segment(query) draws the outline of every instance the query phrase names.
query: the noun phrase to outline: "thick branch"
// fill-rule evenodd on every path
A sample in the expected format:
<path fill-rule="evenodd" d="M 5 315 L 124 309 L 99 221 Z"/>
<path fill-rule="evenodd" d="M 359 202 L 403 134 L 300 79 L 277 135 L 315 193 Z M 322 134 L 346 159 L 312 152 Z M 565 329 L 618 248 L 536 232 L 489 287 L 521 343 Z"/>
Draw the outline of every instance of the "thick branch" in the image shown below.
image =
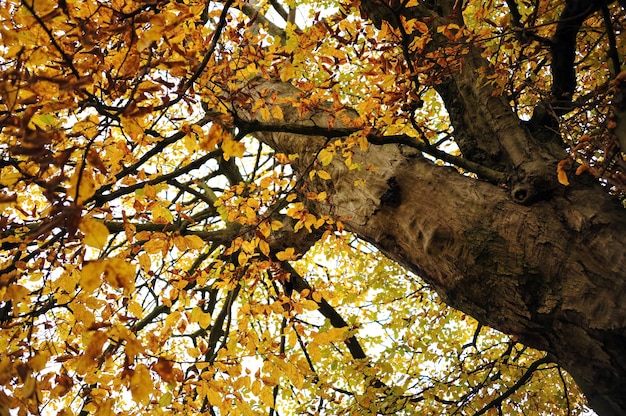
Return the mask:
<path fill-rule="evenodd" d="M 553 77 L 552 94 L 556 98 L 555 111 L 559 114 L 567 113 L 571 108 L 571 102 L 572 96 L 576 88 L 576 74 L 574 66 L 576 51 L 576 37 L 584 21 L 593 13 L 598 9 L 602 2 L 598 2 L 591 0 L 566 0 L 566 6 L 560 16 L 559 21 L 554 35 L 551 41 L 552 63 L 552 67 L 551 72 Z"/>

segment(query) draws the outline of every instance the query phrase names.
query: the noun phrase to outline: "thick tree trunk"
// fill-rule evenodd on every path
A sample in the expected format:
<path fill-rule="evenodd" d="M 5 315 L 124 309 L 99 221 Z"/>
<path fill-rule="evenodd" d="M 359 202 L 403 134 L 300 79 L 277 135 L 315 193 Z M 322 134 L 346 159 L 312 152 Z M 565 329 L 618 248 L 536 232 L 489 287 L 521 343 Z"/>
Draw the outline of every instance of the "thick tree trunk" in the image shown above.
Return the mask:
<path fill-rule="evenodd" d="M 355 149 L 354 162 L 377 168 L 349 170 L 338 155 L 326 169 L 332 180 L 310 180 L 307 173 L 316 154 L 328 141 L 324 138 L 285 133 L 258 132 L 258 137 L 279 152 L 300 155 L 293 168 L 307 181 L 306 190 L 327 191 L 328 197 L 325 202 L 308 201 L 313 213 L 341 218 L 347 230 L 372 243 L 384 253 L 424 278 L 448 304 L 478 319 L 481 323 L 515 336 L 522 343 L 551 352 L 559 363 L 571 373 L 586 394 L 591 406 L 601 415 L 626 414 L 626 281 L 626 211 L 597 185 L 577 185 L 561 189 L 561 194 L 528 206 L 516 203 L 507 189 L 463 176 L 451 168 L 437 166 L 413 149 L 397 144 L 373 145 L 365 152 Z M 300 118 L 285 105 L 286 121 L 308 126 L 328 126 L 327 113 Z M 299 94 L 292 87 L 279 83 L 260 83 L 254 90 L 270 88 L 283 96 Z"/>
<path fill-rule="evenodd" d="M 449 305 L 471 315 L 484 324 L 513 335 L 522 343 L 553 353 L 559 363 L 571 373 L 584 390 L 591 404 L 599 414 L 624 414 L 626 407 L 626 257 L 623 248 L 626 242 L 626 212 L 599 189 L 569 189 L 562 195 L 529 207 L 514 203 L 504 189 L 462 176 L 452 169 L 438 167 L 422 157 L 406 156 L 396 145 L 373 146 L 362 158 L 380 169 L 357 188 L 352 184 L 358 179 L 338 163 L 330 164 L 332 182 L 315 184 L 329 192 L 329 204 L 319 203 L 313 208 L 316 213 L 343 217 L 347 229 L 375 245 L 387 255 L 423 277 Z M 280 150 L 295 153 L 308 138 L 283 135 L 274 139 L 281 144 Z M 394 203 L 386 205 L 380 199 L 393 182 Z"/>
<path fill-rule="evenodd" d="M 353 161 L 363 168 L 350 170 L 338 156 L 327 166 L 316 166 L 313 161 L 328 139 L 310 136 L 316 126 L 323 137 L 328 126 L 343 127 L 337 120 L 329 124 L 329 112 L 301 115 L 289 104 L 284 104 L 285 123 L 293 123 L 290 129 L 267 126 L 256 128 L 258 137 L 279 152 L 300 155 L 293 166 L 306 183 L 303 189 L 328 192 L 326 202 L 307 201 L 311 212 L 340 218 L 348 229 L 424 279 L 439 293 L 446 303 L 478 319 L 483 324 L 513 335 L 520 342 L 549 352 L 579 383 L 594 410 L 601 415 L 626 415 L 626 255 L 623 249 L 626 241 L 626 210 L 593 181 L 576 178 L 574 186 L 562 187 L 556 181 L 556 162 L 566 156 L 563 150 L 528 130 L 511 110 L 508 102 L 477 78 L 489 64 L 476 47 L 470 44 L 464 56 L 463 70 L 448 76 L 434 86 L 446 105 L 455 133 L 455 139 L 466 158 L 492 169 L 507 171 L 508 184 L 489 183 L 464 176 L 453 169 L 437 166 L 410 147 L 394 144 L 372 145 L 364 152 L 354 148 Z M 453 11 L 453 1 L 444 1 L 401 11 L 426 18 L 434 34 L 437 27 L 452 22 L 463 23 Z M 299 91 L 283 82 L 253 81 L 245 95 L 249 101 L 265 96 L 262 90 L 272 90 L 280 97 L 298 101 Z M 362 0 L 365 11 L 376 24 L 388 19 L 378 2 Z M 308 170 L 312 168 L 329 171 L 332 180 L 311 179 Z M 248 113 L 244 101 L 236 116 L 255 122 L 255 116 Z M 432 51 L 445 44 L 446 39 L 434 35 Z M 307 127 L 307 136 L 296 134 L 295 126 Z M 348 111 L 342 117 L 347 118 L 356 117 Z"/>

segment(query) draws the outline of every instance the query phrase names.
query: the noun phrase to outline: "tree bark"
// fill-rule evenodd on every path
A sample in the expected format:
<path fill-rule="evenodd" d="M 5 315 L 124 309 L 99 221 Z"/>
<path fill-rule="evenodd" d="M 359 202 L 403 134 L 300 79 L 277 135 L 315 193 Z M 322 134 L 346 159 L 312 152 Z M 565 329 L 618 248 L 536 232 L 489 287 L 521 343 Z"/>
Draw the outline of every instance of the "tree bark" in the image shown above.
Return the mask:
<path fill-rule="evenodd" d="M 506 169 L 510 179 L 507 183 L 491 183 L 463 176 L 453 168 L 437 166 L 409 146 L 396 144 L 372 145 L 365 152 L 353 147 L 353 161 L 362 167 L 351 171 L 338 155 L 328 166 L 314 165 L 317 154 L 335 134 L 327 126 L 349 127 L 349 121 L 331 123 L 328 111 L 301 115 L 289 104 L 282 105 L 286 123 L 301 125 L 308 135 L 264 125 L 247 111 L 245 103 L 265 96 L 262 90 L 271 90 L 281 97 L 296 101 L 301 92 L 286 83 L 256 80 L 250 83 L 236 115 L 247 122 L 258 122 L 256 136 L 278 152 L 301 155 L 293 164 L 307 191 L 328 192 L 326 201 L 306 201 L 311 212 L 341 219 L 347 230 L 372 243 L 385 254 L 420 276 L 438 292 L 447 304 L 477 318 L 483 324 L 512 335 L 522 343 L 552 353 L 558 363 L 568 370 L 583 390 L 592 408 L 600 415 L 626 415 L 626 255 L 623 248 L 626 242 L 626 211 L 592 179 L 578 178 L 572 186 L 564 187 L 556 182 L 556 162 L 566 155 L 562 149 L 549 148 L 541 137 L 535 137 L 511 110 L 506 99 L 495 94 L 478 81 L 479 69 L 490 65 L 472 45 L 464 59 L 464 69 L 435 86 L 446 105 L 462 152 L 467 158 L 497 170 Z M 440 11 L 418 9 L 434 26 L 445 23 L 442 10 L 451 15 L 453 2 L 437 2 Z M 310 179 L 310 168 L 327 170 L 331 180 Z M 319 136 L 310 136 L 311 128 L 319 128 Z M 342 116 L 357 119 L 348 109 Z M 373 4 L 365 12 L 377 14 Z M 378 3 L 364 0 L 361 4 Z"/>
<path fill-rule="evenodd" d="M 626 411 L 626 289 L 626 254 L 620 248 L 626 244 L 626 211 L 597 184 L 579 184 L 561 189 L 560 193 L 526 207 L 516 202 L 506 188 L 460 175 L 454 168 L 437 166 L 412 148 L 398 144 L 371 145 L 367 151 L 354 150 L 353 162 L 377 168 L 349 170 L 339 156 L 323 169 L 330 173 L 331 180 L 310 180 L 308 172 L 314 164 L 315 155 L 327 144 L 327 138 L 277 132 L 259 131 L 255 135 L 278 152 L 300 155 L 293 167 L 305 183 L 304 189 L 328 192 L 327 201 L 308 201 L 308 208 L 317 215 L 327 215 L 342 219 L 347 230 L 372 243 L 385 254 L 420 276 L 437 291 L 447 304 L 474 317 L 484 324 L 512 335 L 522 343 L 552 353 L 559 364 L 568 370 L 582 388 L 594 410 L 603 415 L 622 414 Z M 325 112 L 300 116 L 286 104 L 283 110 L 286 122 L 327 128 L 330 116 Z M 297 97 L 299 91 L 284 83 L 264 81 L 250 84 L 249 98 L 269 88 L 285 97 Z M 242 105 L 237 115 L 253 120 Z M 267 126 L 259 125 L 259 130 L 272 130 Z M 519 134 L 528 134 L 519 124 Z M 464 105 L 483 105 L 466 101 Z"/>

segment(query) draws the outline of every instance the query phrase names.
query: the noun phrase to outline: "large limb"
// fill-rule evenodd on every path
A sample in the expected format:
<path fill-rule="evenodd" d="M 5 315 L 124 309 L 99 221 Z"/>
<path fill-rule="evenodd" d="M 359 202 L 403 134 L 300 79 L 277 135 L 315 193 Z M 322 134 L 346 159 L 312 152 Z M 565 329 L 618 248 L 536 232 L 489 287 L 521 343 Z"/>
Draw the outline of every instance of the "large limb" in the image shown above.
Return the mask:
<path fill-rule="evenodd" d="M 438 68 L 442 75 L 433 81 L 433 86 L 444 102 L 454 129 L 454 138 L 465 158 L 508 174 L 508 183 L 512 198 L 519 203 L 526 204 L 551 196 L 559 186 L 556 177 L 556 163 L 567 156 L 561 148 L 548 147 L 524 127 L 512 109 L 508 101 L 489 80 L 491 64 L 482 54 L 482 49 L 472 42 L 465 43 L 462 48 L 454 47 L 460 42 L 451 42 L 440 28 L 450 25 L 463 26 L 462 13 L 455 6 L 459 2 L 449 1 L 428 2 L 416 7 L 393 9 L 399 17 L 386 21 L 402 34 L 404 44 L 411 44 L 419 33 L 406 34 L 395 22 L 416 18 L 427 23 L 431 39 L 415 59 L 440 62 L 449 58 L 449 53 L 456 53 L 454 60 L 445 67 Z M 374 12 L 385 8 L 378 1 L 364 0 L 361 4 L 367 4 L 371 14 L 383 19 L 383 14 Z M 409 56 L 413 51 L 404 54 Z"/>
<path fill-rule="evenodd" d="M 555 110 L 559 115 L 568 112 L 571 107 L 571 99 L 576 87 L 576 74 L 574 65 L 576 53 L 576 37 L 584 21 L 594 12 L 598 9 L 602 2 L 598 2 L 589 0 L 566 0 L 566 6 L 560 16 L 555 33 L 551 41 L 551 45 L 552 61 L 551 70 L 553 78 L 552 93 L 557 101 L 555 105 Z"/>
<path fill-rule="evenodd" d="M 626 244 L 626 220 L 623 209 L 598 187 L 571 187 L 566 194 L 526 207 L 513 202 L 503 188 L 459 175 L 454 169 L 440 167 L 399 145 L 372 146 L 365 152 L 355 150 L 353 162 L 374 165 L 376 170 L 350 169 L 338 158 L 323 168 L 330 173 L 331 181 L 312 181 L 307 173 L 315 154 L 326 144 L 326 138 L 267 131 L 255 135 L 279 152 L 302 155 L 295 162 L 294 168 L 307 181 L 306 190 L 326 191 L 329 197 L 323 202 L 310 202 L 311 212 L 342 217 L 346 228 L 374 244 L 387 255 L 422 276 L 450 305 L 479 319 L 482 323 L 513 335 L 525 344 L 551 352 L 582 386 L 592 405 L 600 413 L 619 414 L 626 410 L 626 365 L 623 348 L 626 343 L 626 254 L 613 248 Z M 263 89 L 270 88 L 282 97 L 297 99 L 300 92 L 291 86 L 278 82 L 265 81 L 251 85 L 247 94 L 254 100 Z M 328 113 L 321 112 L 301 117 L 286 104 L 283 110 L 288 123 L 328 126 Z M 238 117 L 253 119 L 243 106 L 238 109 Z M 390 200 L 383 197 L 391 188 L 396 195 Z"/>

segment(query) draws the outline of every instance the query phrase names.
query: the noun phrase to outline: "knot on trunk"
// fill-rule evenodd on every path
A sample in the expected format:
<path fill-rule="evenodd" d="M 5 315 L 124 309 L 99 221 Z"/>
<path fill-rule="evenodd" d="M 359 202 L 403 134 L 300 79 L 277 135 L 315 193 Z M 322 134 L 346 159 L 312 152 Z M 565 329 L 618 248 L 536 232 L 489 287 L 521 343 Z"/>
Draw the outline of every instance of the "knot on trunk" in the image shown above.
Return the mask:
<path fill-rule="evenodd" d="M 532 161 L 521 165 L 516 173 L 509 179 L 509 186 L 511 197 L 517 204 L 528 205 L 538 201 L 550 199 L 554 195 L 556 190 L 562 187 L 558 182 L 556 166 L 556 162 Z"/>

